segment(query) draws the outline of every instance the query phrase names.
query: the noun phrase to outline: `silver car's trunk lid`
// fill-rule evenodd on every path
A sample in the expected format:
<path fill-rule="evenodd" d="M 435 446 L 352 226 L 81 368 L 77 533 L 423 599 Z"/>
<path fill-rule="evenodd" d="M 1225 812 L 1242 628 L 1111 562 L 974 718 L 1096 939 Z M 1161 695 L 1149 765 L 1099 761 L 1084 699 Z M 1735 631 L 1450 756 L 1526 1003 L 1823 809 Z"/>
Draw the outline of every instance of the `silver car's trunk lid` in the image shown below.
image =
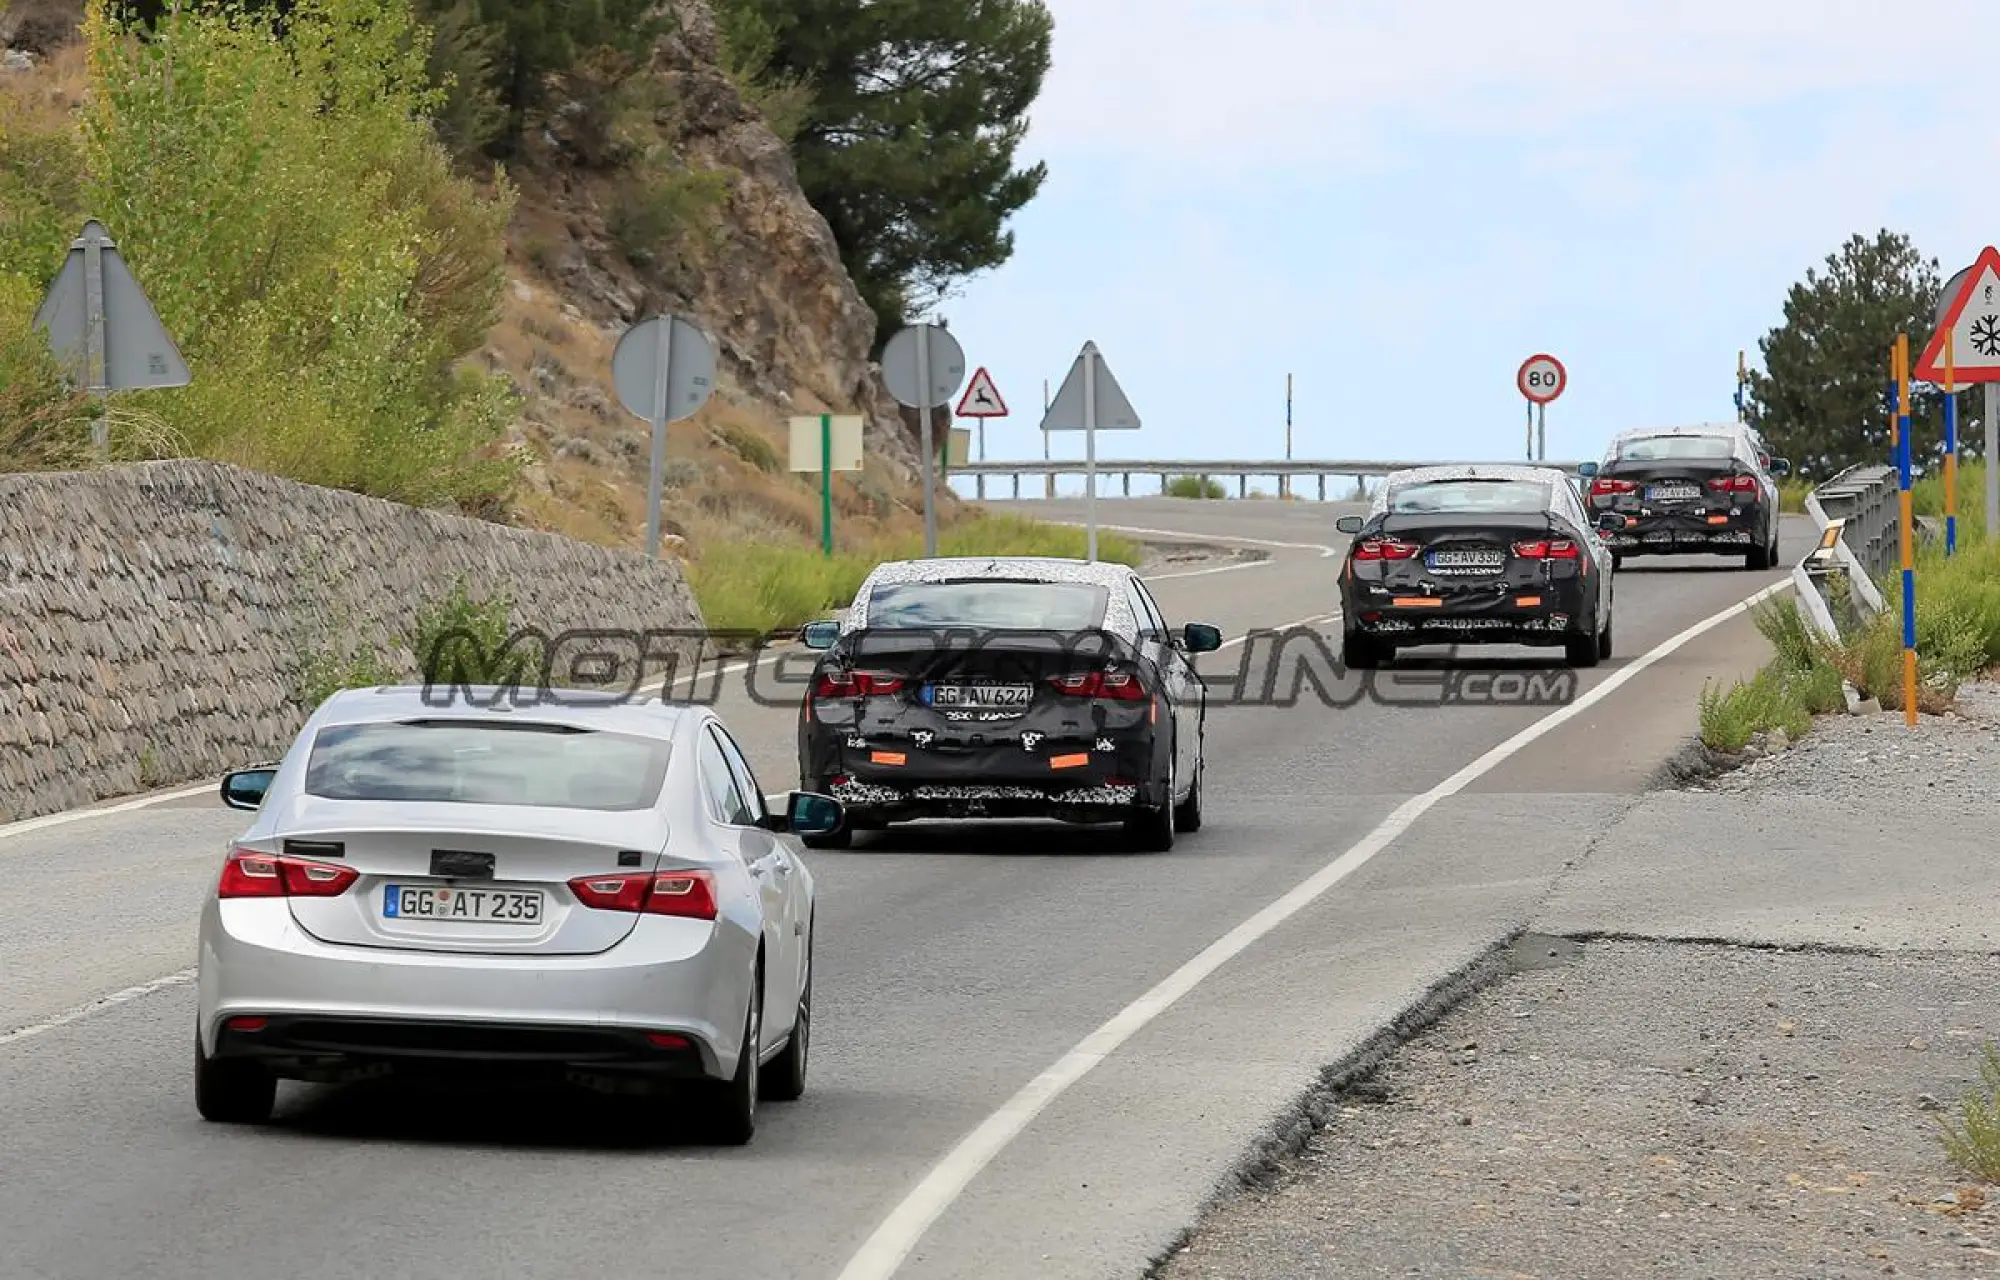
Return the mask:
<path fill-rule="evenodd" d="M 637 924 L 637 914 L 583 906 L 568 884 L 581 877 L 657 871 L 666 840 L 666 823 L 656 812 L 601 812 L 509 805 L 436 805 L 308 798 L 293 821 L 285 822 L 280 852 L 349 867 L 360 875 L 356 883 L 338 898 L 291 897 L 289 910 L 300 928 L 320 941 L 339 945 L 464 953 L 582 955 L 602 953 L 625 938 Z"/>

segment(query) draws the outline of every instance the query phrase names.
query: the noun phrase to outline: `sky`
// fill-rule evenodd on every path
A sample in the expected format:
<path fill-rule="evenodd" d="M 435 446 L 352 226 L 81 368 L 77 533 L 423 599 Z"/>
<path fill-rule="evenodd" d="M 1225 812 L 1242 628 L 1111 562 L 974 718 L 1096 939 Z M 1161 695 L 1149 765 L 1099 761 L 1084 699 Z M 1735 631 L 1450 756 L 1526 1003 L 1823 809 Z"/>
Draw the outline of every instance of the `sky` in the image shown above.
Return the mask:
<path fill-rule="evenodd" d="M 1524 457 L 1527 409 L 1513 382 L 1523 359 L 1547 351 L 1567 366 L 1568 388 L 1547 410 L 1548 459 L 1594 458 L 1619 429 L 1732 418 L 1738 350 L 1756 367 L 1758 340 L 1781 320 L 1785 290 L 1853 234 L 1902 230 L 1949 276 L 2000 237 L 2000 131 L 1985 80 L 2000 38 L 2000 2 L 1980 0 L 1599 0 L 1053 0 L 1054 59 L 1017 162 L 1049 165 L 1042 193 L 1014 218 L 1015 255 L 937 308 L 974 367 L 987 367 L 1012 413 L 985 426 L 987 460 L 1041 458 L 1043 379 L 1053 395 L 1086 340 L 1094 341 L 1143 422 L 1139 431 L 1099 433 L 1098 458 L 1283 458 L 1289 374 L 1295 458 L 1513 460 Z M 1050 436 L 1054 458 L 1083 458 L 1080 433 Z"/>

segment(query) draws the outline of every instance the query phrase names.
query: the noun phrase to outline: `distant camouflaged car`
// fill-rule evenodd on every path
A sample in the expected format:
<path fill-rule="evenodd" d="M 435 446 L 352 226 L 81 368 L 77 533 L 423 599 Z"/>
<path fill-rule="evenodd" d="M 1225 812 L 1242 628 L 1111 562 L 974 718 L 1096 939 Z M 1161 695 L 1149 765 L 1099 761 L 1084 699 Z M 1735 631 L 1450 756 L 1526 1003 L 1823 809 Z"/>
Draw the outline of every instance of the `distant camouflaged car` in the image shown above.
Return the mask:
<path fill-rule="evenodd" d="M 797 729 L 800 776 L 843 804 L 848 821 L 840 831 L 810 837 L 813 847 L 846 846 L 855 832 L 921 818 L 1045 818 L 1074 823 L 1121 823 L 1140 847 L 1161 852 L 1201 824 L 1206 687 L 1191 658 L 1222 643 L 1217 628 L 1193 622 L 1173 633 L 1141 579 L 1126 566 L 1056 558 L 972 557 L 885 562 L 868 575 L 841 621 L 810 624 L 803 638 L 821 651 Z"/>
<path fill-rule="evenodd" d="M 1343 612 L 1343 663 L 1351 669 L 1376 669 L 1405 647 L 1450 644 L 1562 646 L 1568 666 L 1591 667 L 1612 654 L 1612 561 L 1570 476 L 1556 469 L 1522 466 L 1463 465 L 1407 469 L 1387 476 L 1367 516 L 1341 516 L 1335 527 L 1352 537 L 1339 577 Z"/>
<path fill-rule="evenodd" d="M 1607 533 L 1615 565 L 1633 555 L 1719 554 L 1742 556 L 1747 569 L 1771 569 L 1778 563 L 1781 510 L 1777 477 L 1790 473 L 1787 459 L 1773 457 L 1756 433 L 1741 424 L 1711 424 L 1698 426 L 1628 431 L 1615 438 L 1602 463 L 1583 467 L 1590 483 L 1589 502 L 1600 518 L 1607 512 L 1623 517 L 1622 526 Z"/>

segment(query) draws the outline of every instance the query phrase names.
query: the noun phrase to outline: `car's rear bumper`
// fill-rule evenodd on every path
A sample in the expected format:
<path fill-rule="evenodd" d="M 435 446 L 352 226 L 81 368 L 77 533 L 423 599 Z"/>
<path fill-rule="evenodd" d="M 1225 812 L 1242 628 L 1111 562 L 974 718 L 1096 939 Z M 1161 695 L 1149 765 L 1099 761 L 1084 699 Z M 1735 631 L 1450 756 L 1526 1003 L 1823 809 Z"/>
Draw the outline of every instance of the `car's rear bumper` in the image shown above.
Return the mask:
<path fill-rule="evenodd" d="M 1590 624 L 1584 613 L 1584 579 L 1578 578 L 1530 587 L 1511 585 L 1506 590 L 1457 587 L 1431 597 L 1399 586 L 1348 591 L 1344 610 L 1359 632 L 1396 644 L 1469 644 L 1558 645 Z"/>
<path fill-rule="evenodd" d="M 856 737 L 828 728 L 810 735 L 802 773 L 808 787 L 825 791 L 846 805 L 857 820 L 868 822 L 902 821 L 926 817 L 1047 817 L 1071 821 L 1111 821 L 1126 817 L 1134 806 L 1164 803 L 1155 764 L 1156 742 L 1151 732 L 1047 733 L 1035 731 L 984 729 L 985 745 L 941 748 L 934 736 L 925 747 L 908 735 L 867 735 L 859 746 L 849 745 Z"/>
<path fill-rule="evenodd" d="M 299 1078 L 383 1062 L 399 1065 L 548 1067 L 726 1077 L 735 1071 L 756 941 L 728 927 L 661 917 L 643 918 L 625 941 L 596 956 L 480 955 L 327 944 L 301 931 L 283 899 L 211 901 L 204 910 L 199 954 L 198 1027 L 204 1053 L 257 1056 Z M 661 1049 L 644 1040 L 649 1031 L 679 1036 L 689 1042 L 687 1049 Z M 226 1031 L 228 1019 L 264 1018 L 261 1031 Z M 707 940 L 691 950 L 685 935 L 689 927 L 707 928 Z"/>
<path fill-rule="evenodd" d="M 1747 504 L 1729 511 L 1706 510 L 1686 512 L 1638 514 L 1626 513 L 1626 529 L 1605 534 L 1605 544 L 1620 556 L 1746 553 L 1763 540 L 1768 514 L 1760 504 Z"/>

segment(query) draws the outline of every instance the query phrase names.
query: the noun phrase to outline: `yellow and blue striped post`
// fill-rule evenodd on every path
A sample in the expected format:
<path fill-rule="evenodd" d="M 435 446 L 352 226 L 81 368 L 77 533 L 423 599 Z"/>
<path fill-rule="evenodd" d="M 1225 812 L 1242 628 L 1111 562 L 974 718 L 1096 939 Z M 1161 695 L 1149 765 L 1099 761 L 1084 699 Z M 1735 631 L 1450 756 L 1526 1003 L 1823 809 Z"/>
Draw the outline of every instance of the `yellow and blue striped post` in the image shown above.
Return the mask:
<path fill-rule="evenodd" d="M 1903 689 L 1906 726 L 1915 728 L 1917 722 L 1917 693 L 1916 612 L 1914 562 L 1914 538 L 1909 363 L 1908 334 L 1899 334 L 1896 341 L 1894 362 L 1898 396 L 1896 434 L 1899 492 L 1904 656 Z"/>
<path fill-rule="evenodd" d="M 1944 480 L 1945 542 L 1947 558 L 1955 554 L 1956 538 L 1957 434 L 1957 411 L 1953 333 L 1947 326 L 1944 336 L 1944 402 L 1945 450 L 1943 469 Z"/>

